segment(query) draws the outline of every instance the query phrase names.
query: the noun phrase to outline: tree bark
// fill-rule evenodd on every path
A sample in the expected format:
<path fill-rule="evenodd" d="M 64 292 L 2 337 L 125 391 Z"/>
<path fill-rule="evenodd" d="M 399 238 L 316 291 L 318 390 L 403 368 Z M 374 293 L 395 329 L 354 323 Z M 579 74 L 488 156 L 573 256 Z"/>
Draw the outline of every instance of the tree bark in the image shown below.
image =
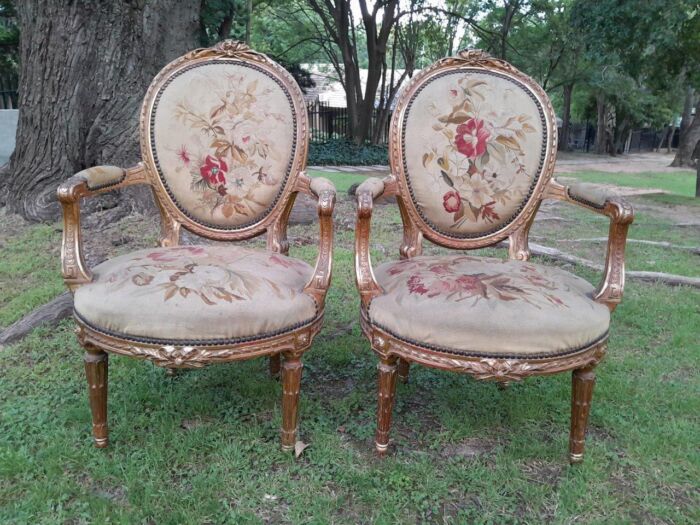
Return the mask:
<path fill-rule="evenodd" d="M 694 103 L 695 91 L 693 87 L 689 85 L 686 87 L 686 91 L 684 100 L 684 104 L 680 126 L 680 138 L 685 133 L 693 118 L 692 111 Z"/>
<path fill-rule="evenodd" d="M 86 167 L 101 164 L 128 166 L 139 160 L 138 131 L 138 114 L 146 88 L 159 69 L 172 59 L 196 46 L 200 4 L 200 0 L 133 0 L 56 2 L 52 0 L 24 0 L 17 3 L 20 32 L 20 110 L 15 149 L 8 168 L 0 180 L 0 202 L 6 203 L 9 210 L 34 221 L 55 219 L 60 214 L 54 191 L 60 182 Z"/>
<path fill-rule="evenodd" d="M 676 126 L 672 124 L 669 128 L 669 133 L 667 139 L 667 153 L 671 153 L 672 151 L 672 147 L 673 139 L 675 134 Z"/>
<path fill-rule="evenodd" d="M 676 167 L 694 167 L 693 154 L 700 140 L 700 98 L 698 98 L 695 108 L 695 116 L 681 135 L 679 146 L 671 166 Z"/>
<path fill-rule="evenodd" d="M 563 85 L 563 100 L 562 123 L 562 131 L 559 140 L 559 150 L 564 151 L 569 151 L 569 146 L 568 148 L 570 129 L 570 125 L 571 103 L 574 84 L 572 83 Z"/>

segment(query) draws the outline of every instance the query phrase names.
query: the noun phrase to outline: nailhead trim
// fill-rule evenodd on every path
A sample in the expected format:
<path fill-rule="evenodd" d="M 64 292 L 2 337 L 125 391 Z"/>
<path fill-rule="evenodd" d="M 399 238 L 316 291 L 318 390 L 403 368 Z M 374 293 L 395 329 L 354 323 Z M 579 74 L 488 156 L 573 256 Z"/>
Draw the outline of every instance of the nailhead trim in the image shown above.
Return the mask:
<path fill-rule="evenodd" d="M 589 343 L 579 347 L 551 353 L 519 354 L 509 354 L 478 352 L 468 350 L 464 351 L 421 342 L 398 335 L 384 326 L 380 324 L 369 321 L 372 326 L 379 328 L 399 340 L 415 346 L 421 347 L 429 350 L 468 357 L 510 359 L 542 359 L 554 357 L 559 357 L 579 352 L 602 342 L 607 339 L 609 335 L 609 331 L 607 331 L 601 336 Z"/>
<path fill-rule="evenodd" d="M 123 173 L 119 180 L 113 182 L 109 182 L 101 184 L 94 186 L 90 186 L 89 182 L 90 181 L 86 180 L 87 189 L 91 191 L 96 191 L 121 184 L 126 178 L 127 174 L 126 170 L 123 170 Z"/>
<path fill-rule="evenodd" d="M 322 314 L 319 315 L 318 310 L 312 319 L 300 322 L 286 328 L 253 336 L 227 339 L 194 339 L 190 340 L 182 339 L 165 339 L 134 336 L 98 327 L 88 321 L 73 309 L 73 314 L 79 321 L 95 331 L 103 334 L 109 336 L 139 343 L 159 345 L 190 346 L 227 346 L 261 340 L 289 333 L 312 324 L 321 318 Z"/>
<path fill-rule="evenodd" d="M 535 188 L 542 174 L 546 155 L 547 146 L 550 141 L 547 131 L 546 120 L 544 109 L 535 96 L 524 84 L 510 77 L 494 72 L 471 68 L 464 68 L 453 71 L 447 71 L 437 75 L 419 87 L 407 104 L 403 120 L 401 143 L 401 149 L 403 168 L 405 179 L 414 207 L 424 222 L 436 232 L 446 237 L 458 239 L 478 239 L 488 237 L 508 226 L 515 220 L 529 203 Z M 466 72 L 475 72 L 505 79 L 515 84 L 526 92 L 535 103 L 539 111 L 541 123 L 544 134 L 536 177 L 534 177 L 526 195 L 522 200 L 520 205 L 507 220 L 492 229 L 479 233 L 468 233 L 458 234 L 453 232 L 445 231 L 436 225 L 425 216 L 423 211 L 418 205 L 411 182 L 405 154 L 406 148 L 406 136 L 407 122 L 411 107 L 419 93 L 433 81 L 446 76 L 465 73 Z"/>
<path fill-rule="evenodd" d="M 258 223 L 272 212 L 284 192 L 293 167 L 297 145 L 297 120 L 293 100 L 290 94 L 278 78 L 259 66 L 233 59 L 219 59 L 214 62 L 199 63 L 190 65 L 176 72 L 169 77 L 160 88 L 154 99 L 153 107 L 150 114 L 149 129 L 151 150 L 156 170 L 163 187 L 179 211 L 189 219 L 199 225 L 218 230 L 231 231 L 243 230 Z M 292 152 L 283 181 L 277 194 L 269 206 L 254 219 L 243 224 L 234 226 L 224 226 L 207 222 L 195 217 L 178 202 L 167 183 L 163 174 L 156 150 L 155 131 L 155 121 L 157 109 L 160 99 L 168 85 L 177 77 L 195 68 L 221 64 L 222 62 L 255 70 L 269 77 L 281 88 L 287 99 L 292 110 L 293 132 Z"/>

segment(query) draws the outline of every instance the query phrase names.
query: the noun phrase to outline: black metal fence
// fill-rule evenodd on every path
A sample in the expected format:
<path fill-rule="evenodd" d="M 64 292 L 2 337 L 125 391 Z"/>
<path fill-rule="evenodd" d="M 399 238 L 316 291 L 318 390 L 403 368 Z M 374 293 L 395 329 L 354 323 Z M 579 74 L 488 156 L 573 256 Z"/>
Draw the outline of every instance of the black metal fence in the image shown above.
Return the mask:
<path fill-rule="evenodd" d="M 326 103 L 316 101 L 307 105 L 307 109 L 309 118 L 311 133 L 311 140 L 317 142 L 324 142 L 333 139 L 343 138 L 350 135 L 349 131 L 350 123 L 347 107 L 333 107 Z M 380 110 L 374 108 L 370 123 L 369 138 L 374 136 L 380 123 Z M 379 131 L 378 144 L 387 144 L 389 135 L 389 124 L 391 117 L 391 112 L 385 123 Z"/>
<path fill-rule="evenodd" d="M 5 109 L 17 109 L 18 105 L 18 94 L 17 89 L 18 85 L 18 81 L 17 77 L 0 75 L 0 110 Z"/>
<path fill-rule="evenodd" d="M 656 149 L 664 138 L 662 148 L 667 148 L 667 130 L 663 129 L 659 130 L 655 130 L 650 128 L 632 130 L 631 135 L 624 140 L 622 146 L 626 148 L 626 152 L 652 151 Z M 569 132 L 569 150 L 580 151 L 590 151 L 595 147 L 596 129 L 595 125 L 588 123 L 572 123 Z M 679 130 L 676 129 L 671 142 L 673 148 L 678 147 L 679 137 Z"/>

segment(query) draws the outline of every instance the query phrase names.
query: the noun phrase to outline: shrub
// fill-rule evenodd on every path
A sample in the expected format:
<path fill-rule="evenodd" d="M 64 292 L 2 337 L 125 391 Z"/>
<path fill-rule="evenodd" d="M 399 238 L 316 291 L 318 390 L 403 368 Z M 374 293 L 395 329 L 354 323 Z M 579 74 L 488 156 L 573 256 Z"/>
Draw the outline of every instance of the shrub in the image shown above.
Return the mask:
<path fill-rule="evenodd" d="M 308 165 L 388 165 L 388 149 L 386 145 L 372 145 L 368 143 L 359 146 L 346 139 L 334 139 L 323 142 L 311 142 L 309 149 Z"/>

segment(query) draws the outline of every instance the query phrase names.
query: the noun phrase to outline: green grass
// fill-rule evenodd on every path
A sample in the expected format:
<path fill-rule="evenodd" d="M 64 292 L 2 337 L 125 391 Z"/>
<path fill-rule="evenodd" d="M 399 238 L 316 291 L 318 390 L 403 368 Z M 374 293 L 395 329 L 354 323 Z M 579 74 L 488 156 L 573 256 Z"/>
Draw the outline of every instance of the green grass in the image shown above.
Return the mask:
<path fill-rule="evenodd" d="M 328 299 L 325 325 L 305 360 L 299 437 L 311 445 L 297 461 L 279 450 L 280 385 L 267 376 L 265 360 L 215 366 L 170 377 L 152 364 L 115 356 L 111 357 L 109 414 L 111 445 L 107 450 L 93 449 L 81 353 L 69 320 L 53 330 L 38 329 L 21 342 L 0 350 L 0 523 L 544 523 L 697 523 L 700 519 L 698 436 L 700 432 L 700 345 L 698 338 L 700 292 L 628 281 L 624 303 L 614 312 L 608 356 L 599 367 L 584 464 L 573 468 L 566 463 L 571 381 L 565 374 L 513 384 L 506 390 L 459 375 L 413 366 L 409 385 L 399 385 L 392 432 L 397 452 L 381 462 L 371 452 L 376 408 L 376 360 L 358 326 L 358 300 L 353 280 L 352 229 L 338 227 L 333 282 Z M 566 221 L 536 223 L 533 235 L 547 238 L 539 242 L 602 261 L 602 247 L 593 243 L 570 243 L 572 239 L 606 235 L 607 222 L 574 207 L 560 206 L 553 212 Z M 50 227 L 37 226 L 4 245 L 2 255 L 6 283 L 13 274 L 31 279 L 30 265 L 49 265 L 57 238 Z M 629 237 L 673 240 L 677 244 L 698 245 L 697 232 L 675 226 L 665 203 L 646 197 L 633 199 L 639 211 Z M 654 268 L 697 276 L 697 255 L 629 245 L 630 269 Z M 375 208 L 372 237 L 374 263 L 395 258 L 401 236 L 397 206 L 383 205 Z M 310 261 L 316 256 L 313 245 L 296 246 L 294 241 L 314 234 L 317 225 L 291 227 L 292 254 Z M 352 213 L 352 204 L 341 196 L 337 209 L 342 218 Z M 566 268 L 595 283 L 600 276 L 583 268 Z M 10 298 L 28 293 L 30 282 L 24 287 L 2 289 Z M 0 304 L 0 316 L 16 310 L 11 301 Z M 445 253 L 443 249 L 425 243 L 426 253 Z"/>
<path fill-rule="evenodd" d="M 695 193 L 695 187 L 696 173 L 692 171 L 681 171 L 665 173 L 652 172 L 630 173 L 613 173 L 593 171 L 580 171 L 572 174 L 561 174 L 560 177 L 574 177 L 585 182 L 611 184 L 636 188 L 648 188 L 659 189 L 686 197 L 694 197 Z"/>
<path fill-rule="evenodd" d="M 2 248 L 2 264 L 0 264 L 0 329 L 11 324 L 35 308 L 47 302 L 65 290 L 59 271 L 60 259 L 60 229 L 53 225 L 42 225 L 26 230 L 20 235 L 9 239 Z"/>

